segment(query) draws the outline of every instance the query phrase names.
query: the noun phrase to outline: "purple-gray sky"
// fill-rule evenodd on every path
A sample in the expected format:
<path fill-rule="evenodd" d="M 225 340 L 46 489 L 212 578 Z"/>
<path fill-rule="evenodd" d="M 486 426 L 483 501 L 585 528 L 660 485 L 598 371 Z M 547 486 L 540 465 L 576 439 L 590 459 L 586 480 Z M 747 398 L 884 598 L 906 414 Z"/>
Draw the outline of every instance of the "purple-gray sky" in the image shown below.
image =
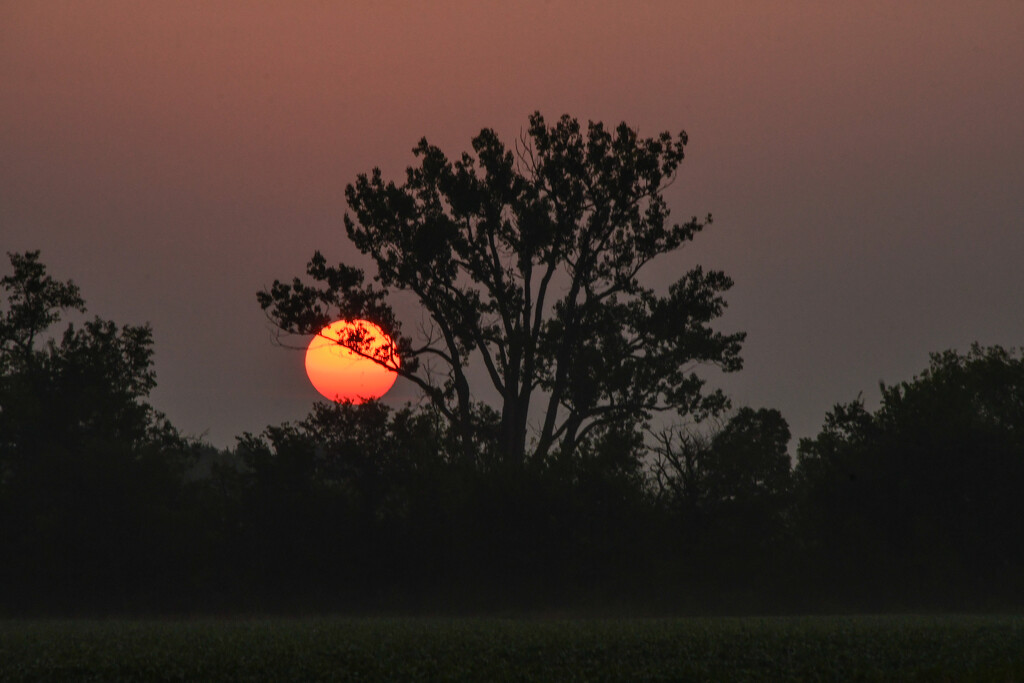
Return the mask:
<path fill-rule="evenodd" d="M 903 381 L 926 366 L 929 351 L 1024 341 L 1024 2 L 615 2 L 125 2 L 0 2 L 0 251 L 40 250 L 53 275 L 78 282 L 92 313 L 124 323 L 153 323 L 159 386 L 151 398 L 182 430 L 228 446 L 235 435 L 306 414 L 317 395 L 304 376 L 301 353 L 274 348 L 253 293 L 275 279 L 299 274 L 315 248 L 329 259 L 363 264 L 343 233 L 344 185 L 376 165 L 398 180 L 421 135 L 457 156 L 484 125 L 511 142 L 532 111 L 639 126 L 642 135 L 686 129 L 691 141 L 680 177 L 666 195 L 677 218 L 713 212 L 716 223 L 684 251 L 655 265 L 651 279 L 666 284 L 692 263 L 723 269 L 736 280 L 722 328 L 748 331 L 743 372 L 719 380 L 738 404 L 778 407 L 798 436 L 815 434 L 828 407 L 863 392 L 870 406 L 877 403 L 877 383 Z M 401 379 L 386 400 L 397 405 L 415 396 Z"/>

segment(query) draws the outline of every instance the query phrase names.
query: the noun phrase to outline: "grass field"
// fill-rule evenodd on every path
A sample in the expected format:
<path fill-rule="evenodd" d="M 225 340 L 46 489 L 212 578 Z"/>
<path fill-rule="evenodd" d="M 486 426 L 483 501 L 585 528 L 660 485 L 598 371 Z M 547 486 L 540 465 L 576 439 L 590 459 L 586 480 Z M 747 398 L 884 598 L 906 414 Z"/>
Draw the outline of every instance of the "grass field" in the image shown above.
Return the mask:
<path fill-rule="evenodd" d="M 951 616 L 902 616 L 894 617 L 841 617 L 552 620 L 339 618 L 153 621 L 133 620 L 0 621 L 0 681 L 318 681 L 341 680 L 378 681 L 514 681 L 689 680 L 700 681 L 821 680 L 1024 681 L 1024 617 Z"/>

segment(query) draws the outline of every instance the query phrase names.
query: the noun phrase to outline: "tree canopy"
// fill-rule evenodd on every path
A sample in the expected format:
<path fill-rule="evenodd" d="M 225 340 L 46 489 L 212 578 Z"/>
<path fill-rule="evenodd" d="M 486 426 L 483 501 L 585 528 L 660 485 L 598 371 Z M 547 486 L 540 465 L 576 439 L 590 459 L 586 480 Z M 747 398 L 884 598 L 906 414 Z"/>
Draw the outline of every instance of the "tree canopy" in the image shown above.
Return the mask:
<path fill-rule="evenodd" d="M 874 585 L 887 585 L 907 599 L 934 600 L 965 586 L 975 595 L 998 590 L 1010 595 L 1024 587 L 1019 569 L 1024 558 L 1019 541 L 1024 528 L 1020 491 L 1024 483 L 1024 359 L 1019 351 L 974 345 L 967 354 L 951 350 L 932 354 L 929 368 L 909 381 L 881 387 L 881 406 L 872 414 L 859 399 L 832 409 L 819 436 L 801 440 L 795 474 L 801 513 L 799 533 L 807 540 L 823 573 L 830 574 L 877 595 Z"/>
<path fill-rule="evenodd" d="M 641 282 L 641 272 L 653 259 L 682 247 L 711 222 L 711 216 L 673 223 L 663 194 L 684 157 L 685 133 L 644 138 L 623 122 L 612 131 L 593 121 L 584 130 L 577 120 L 565 115 L 550 127 L 538 112 L 510 150 L 489 128 L 472 139 L 473 151 L 453 160 L 423 138 L 413 150 L 419 164 L 409 168 L 402 185 L 384 179 L 379 168 L 358 177 L 344 192 L 351 212 L 343 219 L 349 239 L 376 264 L 377 275 L 369 282 L 362 270 L 344 263 L 331 267 L 318 250 L 306 268 L 312 281 L 275 282 L 257 298 L 272 321 L 284 332 L 310 335 L 335 318 L 368 319 L 382 326 L 395 339 L 402 363 L 397 373 L 417 385 L 437 410 L 450 421 L 469 455 L 481 435 L 491 436 L 501 457 L 513 462 L 554 453 L 571 454 L 594 434 L 611 434 L 621 424 L 639 430 L 658 412 L 672 411 L 698 420 L 728 405 L 720 391 L 706 391 L 695 365 L 709 363 L 728 371 L 739 370 L 742 333 L 723 334 L 710 326 L 726 307 L 722 295 L 733 283 L 723 272 L 693 268 L 661 293 Z M 415 337 L 405 334 L 390 301 L 391 290 L 413 293 L 428 319 Z M 467 371 L 472 361 L 479 364 L 483 383 L 500 397 L 496 411 L 481 405 L 477 375 Z M 359 353 L 374 355 L 353 337 L 339 342 Z"/>
<path fill-rule="evenodd" d="M 58 335 L 52 329 L 67 311 L 85 312 L 85 304 L 74 282 L 59 282 L 47 274 L 37 251 L 8 254 L 14 272 L 0 279 L 0 290 L 6 293 L 6 301 L 0 303 L 0 422 L 4 426 L 0 449 L 9 461 L 22 461 L 35 442 L 54 443 L 62 439 L 69 446 L 94 437 L 140 445 L 167 427 L 161 416 L 144 401 L 156 383 L 152 363 L 152 331 L 148 325 L 120 325 L 97 317 L 78 326 L 70 324 Z"/>
<path fill-rule="evenodd" d="M 0 279 L 0 583 L 13 586 L 0 595 L 0 601 L 9 605 L 24 600 L 88 603 L 133 593 L 138 583 L 170 576 L 178 569 L 171 542 L 182 498 L 182 478 L 192 456 L 184 439 L 146 400 L 156 382 L 152 362 L 152 331 L 148 325 L 122 325 L 97 317 L 55 330 L 62 317 L 71 311 L 84 312 L 85 304 L 75 283 L 51 278 L 36 251 L 8 254 L 13 271 Z"/>
<path fill-rule="evenodd" d="M 39 260 L 39 250 L 23 253 L 7 253 L 14 272 L 0 279 L 0 287 L 8 296 L 0 320 L 0 370 L 5 371 L 30 362 L 34 351 L 37 337 L 58 321 L 63 311 L 72 310 L 81 312 L 86 309 L 78 288 L 72 281 L 63 282 L 57 281 L 47 274 L 45 267 Z"/>

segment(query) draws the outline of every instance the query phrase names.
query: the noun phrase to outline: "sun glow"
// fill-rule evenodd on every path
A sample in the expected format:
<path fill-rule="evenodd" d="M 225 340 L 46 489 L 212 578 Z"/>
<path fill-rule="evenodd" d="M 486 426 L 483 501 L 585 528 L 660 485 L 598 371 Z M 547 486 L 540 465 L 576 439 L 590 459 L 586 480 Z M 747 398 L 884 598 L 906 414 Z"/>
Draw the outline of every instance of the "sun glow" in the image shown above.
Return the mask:
<path fill-rule="evenodd" d="M 305 354 L 305 368 L 310 381 L 320 394 L 332 401 L 350 401 L 356 404 L 380 397 L 388 391 L 395 382 L 400 363 L 393 340 L 376 324 L 365 320 L 338 320 L 324 327 L 311 341 Z"/>

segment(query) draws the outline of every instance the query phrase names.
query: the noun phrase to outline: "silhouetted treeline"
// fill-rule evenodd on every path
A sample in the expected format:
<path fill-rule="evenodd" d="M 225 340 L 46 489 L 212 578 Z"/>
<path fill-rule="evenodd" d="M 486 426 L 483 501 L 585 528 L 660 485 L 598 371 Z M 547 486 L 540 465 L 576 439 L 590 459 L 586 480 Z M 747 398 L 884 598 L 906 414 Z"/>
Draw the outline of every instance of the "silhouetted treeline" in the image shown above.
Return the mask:
<path fill-rule="evenodd" d="M 102 612 L 619 610 L 657 612 L 727 612 L 1021 608 L 1024 596 L 1024 358 L 997 347 L 934 355 L 928 369 L 910 382 L 883 388 L 881 406 L 872 413 L 859 401 L 834 407 L 818 437 L 801 441 L 791 467 L 789 428 L 778 410 L 742 408 L 715 425 L 640 435 L 629 425 L 595 432 L 571 455 L 509 462 L 484 430 L 470 454 L 445 420 L 427 409 L 318 404 L 305 420 L 241 436 L 232 450 L 218 450 L 182 437 L 145 400 L 154 383 L 150 330 L 97 319 L 48 339 L 60 310 L 85 307 L 74 284 L 52 281 L 33 254 L 11 256 L 16 273 L 2 280 L 8 298 L 0 324 L 0 608 L 4 614 Z"/>
<path fill-rule="evenodd" d="M 872 415 L 860 400 L 837 406 L 828 415 L 821 434 L 800 443 L 796 468 L 793 534 L 801 543 L 800 559 L 805 588 L 817 601 L 958 609 L 1024 603 L 1024 361 L 1020 353 L 975 346 L 965 356 L 952 351 L 932 355 L 930 367 L 913 381 L 882 388 L 882 406 Z"/>

